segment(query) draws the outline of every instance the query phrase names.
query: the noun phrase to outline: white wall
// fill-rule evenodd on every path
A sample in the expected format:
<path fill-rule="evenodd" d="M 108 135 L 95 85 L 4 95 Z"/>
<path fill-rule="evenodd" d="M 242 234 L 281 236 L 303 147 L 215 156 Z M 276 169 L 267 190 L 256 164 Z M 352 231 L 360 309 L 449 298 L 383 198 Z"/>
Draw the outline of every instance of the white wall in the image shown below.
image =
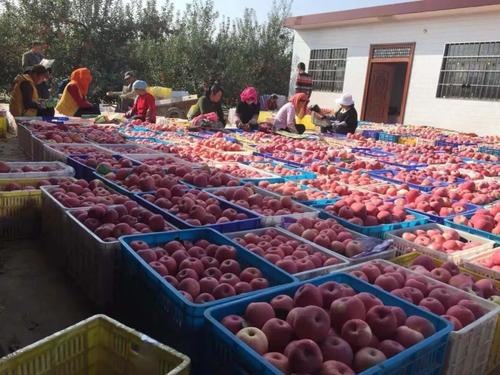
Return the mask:
<path fill-rule="evenodd" d="M 482 134 L 500 134 L 500 101 L 486 101 L 436 98 L 437 87 L 444 49 L 446 43 L 463 42 L 500 41 L 500 11 L 490 13 L 430 18 L 348 26 L 335 28 L 312 30 L 299 30 L 295 32 L 293 59 L 294 67 L 300 60 L 308 65 L 310 49 L 333 48 L 348 48 L 344 86 L 344 92 L 353 93 L 359 113 L 361 109 L 368 61 L 369 44 L 415 42 L 416 46 L 405 113 L 405 124 L 422 124 Z M 332 108 L 335 99 L 341 94 L 321 92 L 313 92 L 311 103 Z"/>

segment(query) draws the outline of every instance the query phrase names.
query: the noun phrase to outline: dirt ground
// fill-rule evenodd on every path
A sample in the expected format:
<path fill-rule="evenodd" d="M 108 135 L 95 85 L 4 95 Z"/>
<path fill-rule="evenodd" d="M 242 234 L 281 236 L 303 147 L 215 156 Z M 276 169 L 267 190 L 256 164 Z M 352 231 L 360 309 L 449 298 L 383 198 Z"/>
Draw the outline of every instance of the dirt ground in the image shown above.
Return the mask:
<path fill-rule="evenodd" d="M 92 307 L 82 294 L 61 271 L 49 262 L 44 253 L 38 240 L 5 241 L 0 239 L 0 357 L 45 337 L 93 315 Z M 0 138 L 0 160 L 13 161 L 27 159 L 20 151 L 15 137 L 11 137 L 7 140 Z"/>

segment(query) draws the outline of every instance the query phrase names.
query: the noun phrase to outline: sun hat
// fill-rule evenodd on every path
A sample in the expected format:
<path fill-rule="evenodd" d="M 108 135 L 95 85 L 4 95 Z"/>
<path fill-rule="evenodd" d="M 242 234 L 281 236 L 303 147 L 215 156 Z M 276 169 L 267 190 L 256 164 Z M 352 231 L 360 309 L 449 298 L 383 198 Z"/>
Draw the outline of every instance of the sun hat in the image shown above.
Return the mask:
<path fill-rule="evenodd" d="M 146 81 L 140 80 L 136 80 L 133 84 L 132 88 L 135 90 L 146 90 L 147 86 L 147 85 Z"/>
<path fill-rule="evenodd" d="M 341 98 L 336 99 L 336 103 L 339 105 L 349 106 L 354 105 L 354 101 L 351 94 L 343 94 Z"/>

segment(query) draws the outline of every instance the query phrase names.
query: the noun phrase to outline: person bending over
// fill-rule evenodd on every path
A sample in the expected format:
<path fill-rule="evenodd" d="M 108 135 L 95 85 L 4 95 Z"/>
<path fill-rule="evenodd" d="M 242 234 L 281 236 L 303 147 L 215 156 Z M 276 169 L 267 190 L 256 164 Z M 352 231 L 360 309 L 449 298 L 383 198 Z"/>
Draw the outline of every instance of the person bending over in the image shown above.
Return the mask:
<path fill-rule="evenodd" d="M 254 87 L 248 87 L 242 91 L 240 95 L 240 100 L 236 108 L 236 124 L 238 128 L 247 131 L 251 131 L 258 130 L 258 119 L 260 111 L 260 104 L 258 100 L 258 93 Z"/>
<path fill-rule="evenodd" d="M 70 82 L 66 86 L 60 99 L 56 107 L 56 110 L 63 115 L 70 116 L 80 117 L 83 115 L 96 115 L 100 114 L 98 106 L 92 104 L 86 99 L 89 89 L 90 84 L 93 78 L 89 69 L 87 68 L 80 68 L 73 71 L 70 78 Z"/>
<path fill-rule="evenodd" d="M 157 110 L 154 96 L 147 92 L 147 82 L 140 80 L 136 80 L 132 86 L 133 90 L 137 96 L 135 100 L 134 104 L 131 110 L 126 113 L 127 118 L 139 119 L 143 121 L 147 121 L 151 123 L 155 123 Z"/>
<path fill-rule="evenodd" d="M 305 130 L 305 126 L 302 124 L 296 124 L 296 117 L 301 119 L 305 116 L 307 107 L 308 99 L 307 95 L 304 93 L 299 93 L 292 96 L 289 102 L 282 107 L 279 110 L 274 121 L 273 130 L 276 131 L 282 130 L 292 132 L 292 133 L 303 134 Z"/>

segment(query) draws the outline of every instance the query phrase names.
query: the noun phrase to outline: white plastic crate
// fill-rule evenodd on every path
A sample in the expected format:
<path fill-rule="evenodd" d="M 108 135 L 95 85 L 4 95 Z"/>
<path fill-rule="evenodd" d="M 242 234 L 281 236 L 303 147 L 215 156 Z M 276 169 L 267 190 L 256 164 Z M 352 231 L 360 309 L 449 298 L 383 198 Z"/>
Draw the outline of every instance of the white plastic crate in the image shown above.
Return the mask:
<path fill-rule="evenodd" d="M 301 280 L 310 279 L 319 276 L 324 275 L 348 266 L 350 262 L 347 258 L 337 253 L 314 244 L 294 235 L 280 227 L 266 227 L 252 230 L 228 233 L 224 234 L 229 238 L 233 239 L 237 237 L 242 237 L 248 233 L 253 233 L 257 235 L 261 235 L 270 229 L 276 230 L 279 234 L 296 241 L 309 245 L 315 252 L 319 252 L 329 257 L 333 257 L 339 260 L 338 264 L 316 268 L 312 270 L 297 273 L 293 275 Z"/>
<path fill-rule="evenodd" d="M 467 269 L 485 276 L 496 280 L 500 280 L 500 273 L 494 270 L 481 265 L 478 262 L 487 258 L 492 255 L 496 251 L 500 251 L 500 246 L 486 251 L 480 254 L 470 255 L 463 259 L 463 266 Z"/>
<path fill-rule="evenodd" d="M 487 372 L 490 353 L 495 337 L 498 316 L 500 312 L 499 306 L 482 298 L 469 294 L 471 300 L 479 304 L 486 312 L 482 317 L 458 331 L 451 331 L 449 340 L 444 375 L 473 375 L 486 374 Z M 430 283 L 437 284 L 456 293 L 464 293 L 463 291 L 395 264 L 385 260 L 377 260 L 376 262 L 395 267 L 399 269 L 407 275 L 413 275 L 426 278 Z M 365 263 L 362 263 L 343 269 L 342 272 L 349 272 L 360 269 Z"/>
<path fill-rule="evenodd" d="M 38 168 L 46 166 L 54 167 L 58 167 L 56 170 L 43 172 L 44 171 L 36 172 L 20 172 L 4 173 L 0 173 L 0 179 L 31 179 L 63 177 L 70 177 L 74 176 L 75 172 L 72 167 L 57 161 L 52 162 L 5 162 L 9 167 L 14 168 L 20 168 L 24 166 L 29 166 Z"/>
<path fill-rule="evenodd" d="M 301 207 L 304 211 L 302 213 L 298 213 L 285 215 L 265 216 L 257 214 L 261 216 L 261 220 L 262 226 L 268 227 L 269 226 L 273 226 L 281 224 L 283 218 L 287 217 L 292 218 L 298 219 L 302 217 L 306 217 L 315 218 L 319 215 L 319 211 L 315 209 L 305 205 L 299 203 L 294 200 L 294 205 Z M 253 186 L 253 190 L 258 193 L 264 196 L 271 196 L 279 200 L 282 196 L 278 194 Z M 202 189 L 211 194 L 213 194 L 218 191 L 232 189 L 239 187 L 216 187 L 214 188 Z M 219 199 L 226 200 L 224 197 L 216 195 Z M 237 205 L 232 202 L 229 203 Z"/>
<path fill-rule="evenodd" d="M 470 256 L 482 253 L 490 249 L 494 246 L 494 242 L 486 239 L 482 237 L 434 223 L 429 223 L 410 228 L 406 228 L 392 231 L 385 234 L 385 238 L 392 240 L 397 251 L 397 256 L 405 254 L 414 250 L 445 261 L 451 261 L 459 265 L 462 264 L 464 258 Z M 422 230 L 438 229 L 443 230 L 448 230 L 452 229 L 457 231 L 462 239 L 479 242 L 481 245 L 476 247 L 448 254 L 444 252 L 433 250 L 401 238 L 401 235 L 406 232 L 414 232 L 419 229 Z"/>

